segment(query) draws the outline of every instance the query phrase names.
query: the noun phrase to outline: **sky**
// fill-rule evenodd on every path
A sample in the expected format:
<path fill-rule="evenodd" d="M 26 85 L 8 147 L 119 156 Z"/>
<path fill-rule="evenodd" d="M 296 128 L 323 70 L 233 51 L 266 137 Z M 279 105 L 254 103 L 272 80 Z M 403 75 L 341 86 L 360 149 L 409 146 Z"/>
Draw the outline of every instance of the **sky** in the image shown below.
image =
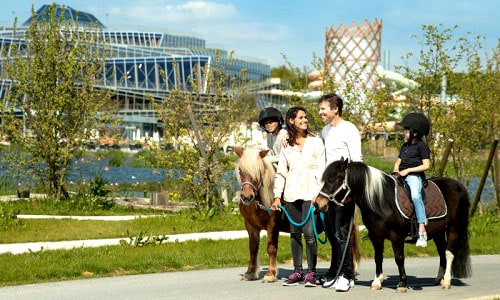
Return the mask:
<path fill-rule="evenodd" d="M 111 30 L 157 31 L 196 36 L 206 40 L 207 46 L 233 51 L 235 56 L 245 59 L 256 59 L 275 67 L 289 63 L 296 67 L 313 69 L 314 57 L 324 58 L 325 29 L 332 27 L 336 28 L 342 23 L 348 27 L 354 20 L 356 25 L 361 25 L 365 19 L 371 22 L 376 18 L 382 21 L 382 46 L 381 57 L 385 57 L 384 61 L 386 68 L 393 69 L 393 65 L 403 65 L 407 62 L 400 58 L 409 53 L 417 53 L 420 47 L 418 42 L 422 35 L 422 25 L 436 25 L 443 24 L 444 28 L 458 27 L 454 32 L 454 36 L 483 36 L 486 49 L 494 49 L 500 37 L 500 0 L 412 0 L 389 0 L 385 1 L 369 0 L 348 1 L 336 0 L 303 1 L 299 0 L 199 0 L 134 0 L 60 0 L 55 3 L 69 6 L 75 9 L 92 13 Z M 33 4 L 36 11 L 41 5 L 53 3 L 48 0 L 44 1 L 22 0 L 2 0 L 0 6 L 0 26 L 11 26 L 15 15 L 22 24 L 30 15 Z"/>

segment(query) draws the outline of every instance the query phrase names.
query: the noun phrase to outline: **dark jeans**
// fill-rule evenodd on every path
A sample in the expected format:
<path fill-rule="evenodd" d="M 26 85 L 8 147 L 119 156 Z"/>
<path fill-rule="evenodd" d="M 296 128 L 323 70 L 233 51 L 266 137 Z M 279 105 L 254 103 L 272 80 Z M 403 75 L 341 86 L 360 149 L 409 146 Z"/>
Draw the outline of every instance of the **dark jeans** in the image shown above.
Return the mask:
<path fill-rule="evenodd" d="M 294 268 L 295 271 L 303 271 L 302 262 L 303 247 L 302 240 L 302 234 L 304 235 L 306 246 L 306 253 L 307 257 L 308 271 L 316 272 L 317 258 L 317 244 L 312 225 L 312 217 L 303 226 L 299 227 L 292 224 L 290 226 L 290 239 Z M 311 205 L 311 201 L 297 200 L 294 202 L 285 202 L 285 207 L 293 221 L 297 223 L 302 223 L 309 211 Z"/>
<path fill-rule="evenodd" d="M 348 236 L 351 223 L 355 208 L 355 203 L 351 201 L 342 206 L 336 206 L 334 209 L 334 214 L 332 214 L 334 218 L 333 223 L 334 225 L 335 243 L 337 253 L 335 254 L 337 270 L 341 270 L 339 274 L 343 274 L 346 279 L 354 279 L 353 260 L 352 249 L 350 246 Z M 341 266 L 342 256 L 345 250 L 345 257 Z"/>

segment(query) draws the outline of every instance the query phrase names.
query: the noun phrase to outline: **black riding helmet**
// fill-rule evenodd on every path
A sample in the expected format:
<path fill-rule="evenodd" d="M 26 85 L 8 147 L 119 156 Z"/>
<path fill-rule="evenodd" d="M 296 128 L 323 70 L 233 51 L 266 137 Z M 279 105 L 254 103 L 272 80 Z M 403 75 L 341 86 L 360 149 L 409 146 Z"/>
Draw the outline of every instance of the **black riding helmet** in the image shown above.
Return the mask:
<path fill-rule="evenodd" d="M 281 126 L 284 122 L 281 112 L 277 109 L 273 107 L 267 107 L 260 111 L 258 122 L 260 126 L 264 131 L 265 129 L 265 124 L 266 120 L 271 119 L 275 120 L 279 123 L 279 127 L 281 127 Z"/>
<path fill-rule="evenodd" d="M 424 136 L 428 136 L 430 128 L 430 123 L 426 116 L 424 114 L 420 113 L 408 113 L 403 119 L 400 124 L 402 127 L 412 129 L 417 131 Z"/>

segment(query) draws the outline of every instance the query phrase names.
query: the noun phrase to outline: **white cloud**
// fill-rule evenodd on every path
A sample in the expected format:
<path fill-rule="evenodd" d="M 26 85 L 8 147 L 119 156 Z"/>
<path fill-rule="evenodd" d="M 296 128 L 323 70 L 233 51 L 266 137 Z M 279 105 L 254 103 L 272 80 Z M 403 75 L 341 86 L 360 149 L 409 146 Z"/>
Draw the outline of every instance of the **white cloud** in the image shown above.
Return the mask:
<path fill-rule="evenodd" d="M 225 4 L 206 1 L 190 1 L 174 4 L 170 2 L 157 0 L 158 1 L 150 1 L 142 0 L 127 6 L 119 5 L 109 7 L 109 16 L 114 19 L 124 18 L 129 22 L 136 22 L 149 24 L 166 25 L 170 24 L 203 21 L 222 21 L 235 19 L 239 14 L 236 8 L 231 4 Z"/>

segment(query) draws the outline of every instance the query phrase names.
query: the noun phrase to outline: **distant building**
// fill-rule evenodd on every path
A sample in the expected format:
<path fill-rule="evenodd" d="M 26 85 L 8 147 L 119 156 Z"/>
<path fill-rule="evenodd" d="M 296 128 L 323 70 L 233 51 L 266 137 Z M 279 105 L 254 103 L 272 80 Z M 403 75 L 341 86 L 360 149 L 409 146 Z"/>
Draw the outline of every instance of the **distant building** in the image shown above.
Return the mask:
<path fill-rule="evenodd" d="M 226 69 L 229 75 L 239 77 L 242 69 L 246 69 L 247 80 L 256 83 L 265 82 L 270 76 L 270 66 L 263 62 L 232 58 L 229 65 L 227 51 L 207 48 L 204 39 L 189 36 L 158 32 L 130 31 L 109 30 L 92 14 L 76 10 L 68 6 L 57 6 L 57 16 L 64 16 L 65 20 L 75 22 L 77 17 L 79 26 L 100 35 L 105 42 L 107 48 L 111 50 L 112 55 L 107 61 L 107 71 L 99 87 L 114 90 L 114 97 L 119 103 L 119 114 L 123 119 L 122 125 L 124 138 L 135 139 L 157 136 L 161 128 L 156 113 L 150 100 L 161 101 L 167 96 L 170 90 L 177 87 L 178 82 L 185 84 L 189 82 L 194 67 L 198 66 L 197 72 L 207 65 L 215 61 L 216 52 L 219 51 L 220 62 Z M 4 98 L 11 85 L 9 81 L 1 79 L 4 75 L 3 60 L 9 58 L 11 45 L 16 44 L 22 49 L 25 43 L 24 36 L 25 31 L 32 21 L 31 17 L 15 31 L 11 28 L 0 28 L 0 94 L 0 99 Z M 47 17 L 50 5 L 43 5 L 36 13 L 36 19 L 39 21 Z M 173 67 L 174 59 L 179 67 L 179 74 L 175 73 Z M 145 97 L 147 93 L 151 98 Z"/>

